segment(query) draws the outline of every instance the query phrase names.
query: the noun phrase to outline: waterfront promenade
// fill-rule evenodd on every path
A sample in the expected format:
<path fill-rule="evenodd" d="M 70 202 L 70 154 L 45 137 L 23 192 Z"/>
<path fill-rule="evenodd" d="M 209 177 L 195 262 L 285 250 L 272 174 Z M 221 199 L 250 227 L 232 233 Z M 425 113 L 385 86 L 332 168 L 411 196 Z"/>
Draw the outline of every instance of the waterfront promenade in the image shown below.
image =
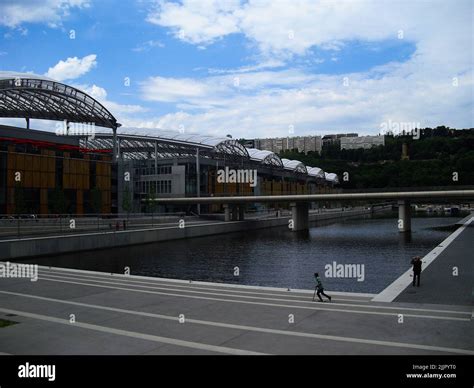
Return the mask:
<path fill-rule="evenodd" d="M 474 242 L 474 220 L 468 222 L 466 217 L 464 229 L 452 240 L 447 248 L 441 251 L 439 255 L 422 273 L 420 287 L 414 287 L 410 285 L 394 300 L 397 302 L 426 303 L 468 305 L 473 306 L 474 288 L 474 256 L 473 252 Z M 439 248 L 443 249 L 446 242 L 440 244 Z M 436 251 L 430 254 L 435 255 Z"/>

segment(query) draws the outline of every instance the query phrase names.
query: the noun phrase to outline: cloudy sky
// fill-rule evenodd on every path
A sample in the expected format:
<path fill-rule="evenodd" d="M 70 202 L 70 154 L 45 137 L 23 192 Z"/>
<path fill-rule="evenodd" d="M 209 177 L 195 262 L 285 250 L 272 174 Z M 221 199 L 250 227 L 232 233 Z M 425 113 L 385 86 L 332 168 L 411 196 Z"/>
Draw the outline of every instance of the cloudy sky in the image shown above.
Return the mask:
<path fill-rule="evenodd" d="M 34 73 L 47 76 L 85 90 L 109 108 L 123 126 L 146 128 L 148 134 L 159 128 L 247 138 L 333 133 L 355 131 L 361 134 L 377 134 L 390 123 L 410 123 L 423 126 L 445 125 L 456 128 L 474 127 L 473 80 L 473 2 L 469 0 L 438 1 L 420 0 L 356 0 L 352 1 L 282 0 L 187 0 L 177 1 L 155 0 L 0 0 L 0 70 Z M 43 129 L 52 124 L 38 121 L 34 126 Z"/>

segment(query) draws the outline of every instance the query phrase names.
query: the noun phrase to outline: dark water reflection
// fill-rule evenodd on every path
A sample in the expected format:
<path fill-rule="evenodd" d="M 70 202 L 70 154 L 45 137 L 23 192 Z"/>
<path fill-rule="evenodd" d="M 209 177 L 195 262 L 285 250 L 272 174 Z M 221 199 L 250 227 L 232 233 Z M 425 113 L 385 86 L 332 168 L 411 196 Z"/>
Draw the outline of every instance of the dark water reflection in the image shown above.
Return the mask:
<path fill-rule="evenodd" d="M 334 261 L 341 264 L 365 264 L 365 281 L 359 282 L 355 279 L 323 278 L 326 288 L 330 290 L 364 292 L 379 292 L 409 268 L 411 257 L 415 255 L 425 255 L 450 234 L 449 230 L 435 230 L 430 228 L 452 224 L 460 218 L 440 217 L 414 218 L 412 222 L 413 233 L 409 236 L 398 232 L 395 214 L 383 217 L 341 220 L 324 225 L 314 225 L 308 232 L 294 233 L 285 228 L 278 228 L 158 243 L 153 244 L 39 258 L 27 261 L 46 265 L 109 272 L 123 273 L 124 267 L 129 266 L 132 274 L 139 275 L 254 285 L 297 288 L 313 288 L 312 273 L 318 271 L 323 274 L 325 265 Z M 234 276 L 234 267 L 239 267 L 240 276 Z"/>

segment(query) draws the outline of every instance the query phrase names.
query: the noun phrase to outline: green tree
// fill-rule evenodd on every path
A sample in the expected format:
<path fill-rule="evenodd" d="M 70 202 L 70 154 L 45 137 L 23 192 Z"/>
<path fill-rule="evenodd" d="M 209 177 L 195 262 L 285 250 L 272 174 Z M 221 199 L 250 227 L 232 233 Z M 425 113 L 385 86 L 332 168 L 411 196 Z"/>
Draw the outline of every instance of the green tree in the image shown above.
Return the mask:
<path fill-rule="evenodd" d="M 474 129 L 454 130 L 444 126 L 440 126 L 434 129 L 428 128 L 421 129 L 421 136 L 417 139 L 410 135 L 385 135 L 385 145 L 364 149 L 357 149 L 341 150 L 339 144 L 324 145 L 321 155 L 315 152 L 302 153 L 294 150 L 287 150 L 280 153 L 280 157 L 302 161 L 305 165 L 321 168 L 325 171 L 337 173 L 340 177 L 344 172 L 349 172 L 349 181 L 341 181 L 339 187 L 346 189 L 386 188 L 462 185 L 471 185 L 474 180 Z M 401 161 L 402 143 L 408 144 L 410 160 Z M 456 171 L 459 175 L 459 181 L 452 181 L 452 173 Z"/>

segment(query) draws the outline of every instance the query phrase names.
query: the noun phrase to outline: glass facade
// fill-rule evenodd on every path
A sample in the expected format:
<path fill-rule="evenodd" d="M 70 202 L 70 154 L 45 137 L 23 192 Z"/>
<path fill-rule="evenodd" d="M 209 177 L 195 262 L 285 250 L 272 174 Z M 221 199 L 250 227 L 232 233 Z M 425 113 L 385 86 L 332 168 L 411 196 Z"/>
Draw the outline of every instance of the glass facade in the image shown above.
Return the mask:
<path fill-rule="evenodd" d="M 144 176 L 151 175 L 156 175 L 171 174 L 172 170 L 172 166 L 158 166 L 155 171 L 155 167 L 151 167 L 147 167 L 135 168 L 135 175 L 140 175 Z"/>
<path fill-rule="evenodd" d="M 155 181 L 135 181 L 135 192 L 142 194 L 149 194 L 154 192 L 156 194 L 171 194 L 172 190 L 172 180 L 159 180 Z"/>

